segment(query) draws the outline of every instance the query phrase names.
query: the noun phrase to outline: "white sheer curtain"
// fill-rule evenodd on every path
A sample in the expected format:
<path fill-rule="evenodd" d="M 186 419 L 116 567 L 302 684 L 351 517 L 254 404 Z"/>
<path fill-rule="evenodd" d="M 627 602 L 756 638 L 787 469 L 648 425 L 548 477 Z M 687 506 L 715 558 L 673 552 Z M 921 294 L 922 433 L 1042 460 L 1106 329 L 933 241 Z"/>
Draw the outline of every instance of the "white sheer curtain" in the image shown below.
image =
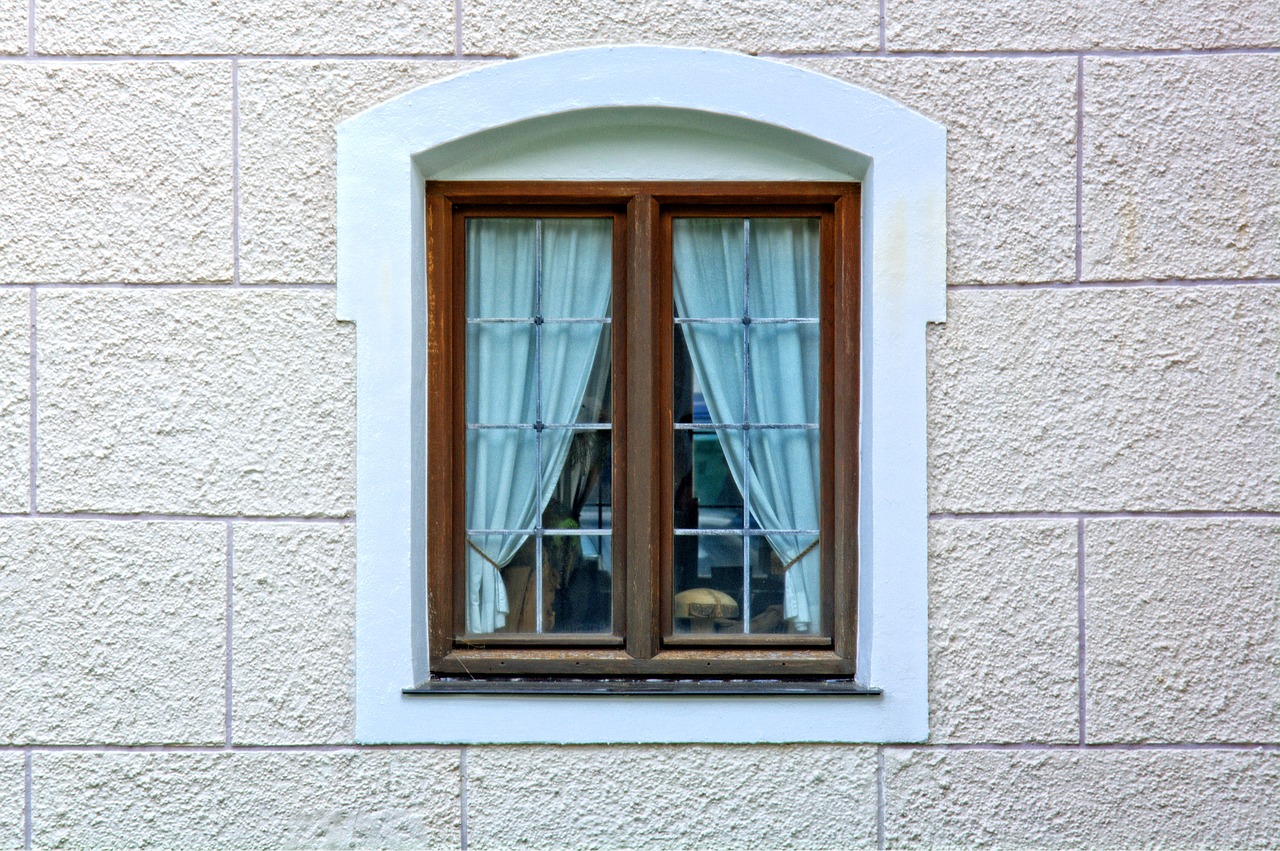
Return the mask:
<path fill-rule="evenodd" d="M 816 219 L 751 219 L 749 247 L 742 219 L 684 219 L 673 220 L 674 299 L 679 316 L 690 318 L 743 318 L 746 298 L 752 318 L 816 318 L 819 314 L 819 239 Z M 751 423 L 817 423 L 819 418 L 819 375 L 820 339 L 816 323 L 758 323 L 750 325 L 750 380 L 744 401 L 745 350 L 741 323 L 681 324 L 695 372 L 714 422 L 742 423 L 744 412 Z M 720 430 L 716 432 L 739 491 L 748 492 L 742 477 L 750 440 L 749 509 L 760 529 L 819 529 L 820 442 L 817 430 L 784 429 Z M 775 534 L 766 537 L 786 568 L 784 580 L 784 615 L 799 633 L 821 630 L 820 556 L 816 536 Z"/>
<path fill-rule="evenodd" d="M 577 421 L 605 326 L 598 323 L 533 323 L 538 311 L 545 318 L 605 318 L 609 313 L 611 290 L 612 221 L 593 219 L 484 219 L 469 220 L 466 237 L 467 315 L 468 319 L 519 318 L 527 322 L 467 324 L 466 420 L 468 424 L 563 424 Z M 538 434 L 534 429 L 492 428 L 467 430 L 467 529 L 527 529 L 533 527 L 554 492 L 574 432 L 568 429 L 546 429 L 541 432 L 541 470 L 538 464 Z M 469 534 L 467 554 L 467 632 L 488 633 L 503 627 L 510 609 L 499 569 L 509 563 L 529 535 Z M 537 328 L 541 327 L 540 370 L 538 364 Z"/>

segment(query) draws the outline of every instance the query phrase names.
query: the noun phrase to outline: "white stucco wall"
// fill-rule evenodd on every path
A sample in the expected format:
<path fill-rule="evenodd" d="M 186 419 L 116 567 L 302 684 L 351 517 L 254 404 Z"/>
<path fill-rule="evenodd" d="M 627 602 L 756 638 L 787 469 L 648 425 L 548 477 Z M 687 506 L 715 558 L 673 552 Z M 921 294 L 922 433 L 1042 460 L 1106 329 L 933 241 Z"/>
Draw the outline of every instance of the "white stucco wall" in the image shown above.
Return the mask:
<path fill-rule="evenodd" d="M 1272 0 L 1122 2 L 900 0 L 584 3 L 530 0 L 404 0 L 388 3 L 0 0 L 0 624 L 0 846 L 193 846 L 892 847 L 916 845 L 1267 846 L 1280 836 L 1280 53 L 1280 7 Z M 475 64 L 584 44 L 638 41 L 759 52 L 884 93 L 948 128 L 948 322 L 929 331 L 930 740 L 920 745 L 365 747 L 353 743 L 355 331 L 335 318 L 335 125 L 367 107 Z"/>

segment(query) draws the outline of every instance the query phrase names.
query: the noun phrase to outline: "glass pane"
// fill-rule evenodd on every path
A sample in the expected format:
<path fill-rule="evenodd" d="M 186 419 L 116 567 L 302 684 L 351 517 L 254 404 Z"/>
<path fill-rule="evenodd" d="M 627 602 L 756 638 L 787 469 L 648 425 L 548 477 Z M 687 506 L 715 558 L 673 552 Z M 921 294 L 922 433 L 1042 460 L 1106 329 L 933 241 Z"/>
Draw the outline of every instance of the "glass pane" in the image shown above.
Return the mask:
<path fill-rule="evenodd" d="M 743 500 L 738 483 L 742 478 L 742 431 L 678 430 L 674 434 L 673 472 L 674 500 L 674 528 L 679 529 L 744 529 Z M 729 449 L 729 456 L 725 452 L 725 442 Z"/>
<path fill-rule="evenodd" d="M 745 341 L 742 324 L 710 324 L 688 323 L 678 325 L 675 331 L 673 367 L 674 371 L 675 413 L 677 422 L 739 423 L 743 421 L 743 392 L 745 372 Z"/>
<path fill-rule="evenodd" d="M 536 290 L 537 220 L 528 218 L 501 219 L 484 218 L 466 220 L 466 286 L 467 318 L 532 318 L 535 313 Z"/>
<path fill-rule="evenodd" d="M 752 324 L 748 332 L 750 351 L 750 384 L 748 418 L 754 424 L 817 424 L 820 414 L 820 330 L 817 324 Z"/>
<path fill-rule="evenodd" d="M 578 422 L 607 422 L 609 411 L 610 370 L 612 361 L 611 338 L 608 326 L 592 323 L 554 324 L 542 324 L 540 387 L 541 420 L 549 424 L 568 424 Z"/>
<path fill-rule="evenodd" d="M 773 625 L 779 631 L 803 634 L 821 633 L 821 550 L 818 532 L 820 524 L 820 496 L 821 444 L 818 430 L 762 429 L 750 433 L 750 463 L 752 478 L 749 499 L 753 527 L 766 533 L 754 537 L 764 545 L 758 579 L 753 572 L 752 618 L 764 619 L 770 606 L 782 606 L 769 619 L 775 620 L 780 611 L 783 623 Z M 765 626 L 762 620 L 757 631 L 763 631 Z"/>
<path fill-rule="evenodd" d="M 612 286 L 612 247 L 613 219 L 561 219 L 541 218 L 541 315 L 546 318 L 603 318 L 608 316 Z"/>
<path fill-rule="evenodd" d="M 532 323 L 502 323 L 498 324 L 468 324 L 466 346 L 466 420 L 468 424 L 533 424 L 536 413 L 536 400 L 528 390 L 536 386 L 536 350 L 535 327 Z"/>
<path fill-rule="evenodd" d="M 537 573 L 537 537 L 529 536 L 524 539 L 521 545 L 501 571 L 510 611 L 504 633 L 536 633 L 549 631 L 553 624 L 554 585 L 548 581 L 550 577 L 545 572 L 541 592 L 533 581 Z M 539 620 L 539 601 L 541 601 L 541 620 Z"/>
<path fill-rule="evenodd" d="M 535 525 L 539 478 L 537 434 L 533 429 L 468 429 L 466 437 L 466 522 L 468 530 L 497 529 L 512 531 L 533 529 Z M 511 556 L 508 551 L 503 557 L 493 556 L 500 566 Z"/>
<path fill-rule="evenodd" d="M 612 529 L 612 451 L 611 432 L 606 430 L 574 431 L 568 450 L 567 456 L 544 515 L 544 523 L 549 528 Z"/>
<path fill-rule="evenodd" d="M 546 593 L 550 594 L 550 618 L 544 622 L 544 631 L 556 633 L 582 633 L 609 632 L 612 627 L 612 573 L 605 565 L 611 566 L 612 541 L 610 536 L 557 535 L 550 532 L 543 540 L 543 565 Z"/>
<path fill-rule="evenodd" d="M 742 616 L 744 540 L 742 534 L 724 534 L 676 535 L 674 541 L 674 569 L 673 631 L 677 634 L 730 634 L 743 632 Z"/>
<path fill-rule="evenodd" d="M 612 326 L 605 325 L 599 328 L 599 340 L 596 346 L 596 355 L 587 382 L 580 411 L 576 422 L 585 423 L 607 423 L 612 421 L 612 402 L 613 382 L 612 378 L 613 356 L 613 345 Z"/>
<path fill-rule="evenodd" d="M 742 318 L 745 281 L 744 273 L 746 249 L 744 218 L 673 218 L 672 223 L 674 288 L 676 315 L 688 318 Z"/>
<path fill-rule="evenodd" d="M 754 528 L 766 530 L 819 529 L 820 472 L 821 468 L 820 437 L 818 429 L 759 429 L 750 431 L 750 462 L 751 477 L 749 504 Z"/>
<path fill-rule="evenodd" d="M 498 568 L 499 560 L 506 555 L 523 553 L 522 543 L 525 539 L 521 536 L 491 535 L 472 534 L 467 537 L 466 568 L 467 605 L 465 619 L 467 632 L 477 634 L 512 631 L 510 596 L 507 584 L 509 574 Z"/>
<path fill-rule="evenodd" d="M 750 535 L 749 555 L 751 560 L 751 596 L 749 632 L 753 634 L 775 634 L 792 632 L 791 625 L 787 618 L 786 587 L 787 577 L 781 569 L 781 563 L 772 544 L 773 536 Z"/>
<path fill-rule="evenodd" d="M 820 224 L 817 218 L 752 218 L 749 222 L 748 236 L 749 310 L 752 318 L 815 318 L 819 316 L 819 234 Z"/>

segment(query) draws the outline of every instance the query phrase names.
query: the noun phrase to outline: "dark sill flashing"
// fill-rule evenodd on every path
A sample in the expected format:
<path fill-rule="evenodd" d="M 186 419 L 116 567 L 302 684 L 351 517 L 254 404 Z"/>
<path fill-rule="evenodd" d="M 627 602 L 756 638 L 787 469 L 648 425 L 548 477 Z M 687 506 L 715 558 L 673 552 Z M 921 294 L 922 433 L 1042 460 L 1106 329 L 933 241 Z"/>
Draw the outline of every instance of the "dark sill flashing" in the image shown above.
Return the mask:
<path fill-rule="evenodd" d="M 471 694 L 584 696 L 589 695 L 630 696 L 723 696 L 727 695 L 760 696 L 880 696 L 882 689 L 862 685 L 847 679 L 803 680 L 694 680 L 554 679 L 533 679 L 529 678 L 493 679 L 438 678 L 401 690 L 406 695 Z"/>

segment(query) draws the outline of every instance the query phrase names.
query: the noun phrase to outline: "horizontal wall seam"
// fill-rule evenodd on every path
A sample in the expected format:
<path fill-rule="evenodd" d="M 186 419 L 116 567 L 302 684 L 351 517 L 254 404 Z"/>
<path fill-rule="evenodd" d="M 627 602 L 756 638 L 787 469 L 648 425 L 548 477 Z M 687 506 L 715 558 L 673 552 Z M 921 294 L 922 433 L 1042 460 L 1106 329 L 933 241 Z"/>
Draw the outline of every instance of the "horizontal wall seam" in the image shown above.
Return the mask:
<path fill-rule="evenodd" d="M 1073 521 L 1111 519 L 1280 519 L 1280 511 L 1260 510 L 1194 510 L 1140 511 L 1099 511 L 1065 512 L 1044 511 L 978 512 L 969 513 L 949 512 L 929 513 L 928 520 L 950 520 L 965 521 L 1036 519 Z"/>
<path fill-rule="evenodd" d="M 17 54 L 0 56 L 0 64 L 38 64 L 64 62 L 150 62 L 253 61 L 443 61 L 470 62 L 508 60 L 515 57 L 495 54 L 483 54 L 381 53 L 359 54 L 326 53 L 292 54 L 248 53 L 207 53 L 135 54 L 121 53 L 117 54 L 41 54 L 27 55 Z"/>
<path fill-rule="evenodd" d="M 809 52 L 805 51 L 761 51 L 752 55 L 769 59 L 792 60 L 860 58 L 913 59 L 989 59 L 1136 58 L 1233 56 L 1238 55 L 1280 55 L 1280 47 L 1256 45 L 1195 48 L 998 50 L 920 50 L 887 48 L 883 53 L 878 47 L 860 51 Z M 0 64 L 35 64 L 65 62 L 140 62 L 259 61 L 373 61 L 488 62 L 516 60 L 517 55 L 454 53 L 248 53 L 217 52 L 213 53 L 167 53 L 145 54 L 115 53 L 87 54 L 17 54 L 0 56 Z"/>
<path fill-rule="evenodd" d="M 390 751 L 462 751 L 463 745 L 422 744 L 353 744 L 258 745 L 233 744 L 229 747 L 225 745 L 132 745 L 46 744 L 0 745 L 0 753 L 9 752 L 40 754 L 65 753 L 167 753 L 190 754 L 267 753 L 332 753 Z"/>
<path fill-rule="evenodd" d="M 1021 742 L 1017 743 L 936 743 L 932 744 L 888 743 L 883 746 L 887 749 L 903 750 L 982 751 L 1120 751 L 1130 752 L 1137 751 L 1260 751 L 1265 752 L 1280 751 L 1280 742 L 1149 742 L 1135 743 L 1113 742 L 1089 743 L 1048 743 Z"/>
<path fill-rule="evenodd" d="M 286 753 L 344 753 L 390 751 L 456 751 L 460 754 L 472 745 L 420 743 L 406 744 L 348 744 L 261 745 L 234 744 L 229 747 L 221 744 L 199 745 L 40 744 L 0 745 L 0 753 L 30 753 L 34 755 L 60 753 L 162 753 L 185 754 Z M 1280 751 L 1280 742 L 1144 742 L 1138 743 L 1108 742 L 1080 744 L 1073 742 L 1049 743 L 1039 742 L 985 743 L 930 743 L 894 742 L 880 744 L 803 742 L 798 745 L 866 748 L 881 747 L 891 750 L 978 751 L 1207 751 Z M 570 748 L 587 746 L 535 744 L 526 747 Z"/>
<path fill-rule="evenodd" d="M 883 53 L 874 48 L 858 51 L 809 52 L 805 51 L 764 51 L 754 54 L 760 57 L 785 60 L 800 59 L 861 58 L 881 57 L 890 58 L 934 58 L 1055 59 L 1081 57 L 1088 58 L 1129 58 L 1230 55 L 1280 55 L 1280 47 L 1261 45 L 1242 45 L 1199 48 L 1089 49 L 1067 49 L 950 50 L 898 49 L 890 47 Z"/>
<path fill-rule="evenodd" d="M 225 515 L 203 514 L 126 513 L 78 512 L 0 512 L 0 519 L 63 520 L 99 520 L 125 522 L 221 522 L 345 524 L 354 523 L 355 517 L 350 515 L 343 516 L 321 515 L 312 516 L 296 515 Z"/>
<path fill-rule="evenodd" d="M 1004 283 L 947 283 L 948 290 L 986 291 L 1035 290 L 1048 289 L 1118 289 L 1172 287 L 1270 286 L 1280 285 L 1280 278 L 1209 278 L 1203 279 L 1189 278 L 1185 279 L 1147 279 L 1099 281 Z"/>
<path fill-rule="evenodd" d="M 12 289 L 33 288 L 37 290 L 43 289 L 106 290 L 116 289 L 131 290 L 238 290 L 247 289 L 270 290 L 336 290 L 336 284 L 331 282 L 310 282 L 288 283 L 268 282 L 256 283 L 248 282 L 236 283 L 232 281 L 210 282 L 146 282 L 134 283 L 114 281 L 110 282 L 6 282 L 0 283 L 0 289 Z"/>

